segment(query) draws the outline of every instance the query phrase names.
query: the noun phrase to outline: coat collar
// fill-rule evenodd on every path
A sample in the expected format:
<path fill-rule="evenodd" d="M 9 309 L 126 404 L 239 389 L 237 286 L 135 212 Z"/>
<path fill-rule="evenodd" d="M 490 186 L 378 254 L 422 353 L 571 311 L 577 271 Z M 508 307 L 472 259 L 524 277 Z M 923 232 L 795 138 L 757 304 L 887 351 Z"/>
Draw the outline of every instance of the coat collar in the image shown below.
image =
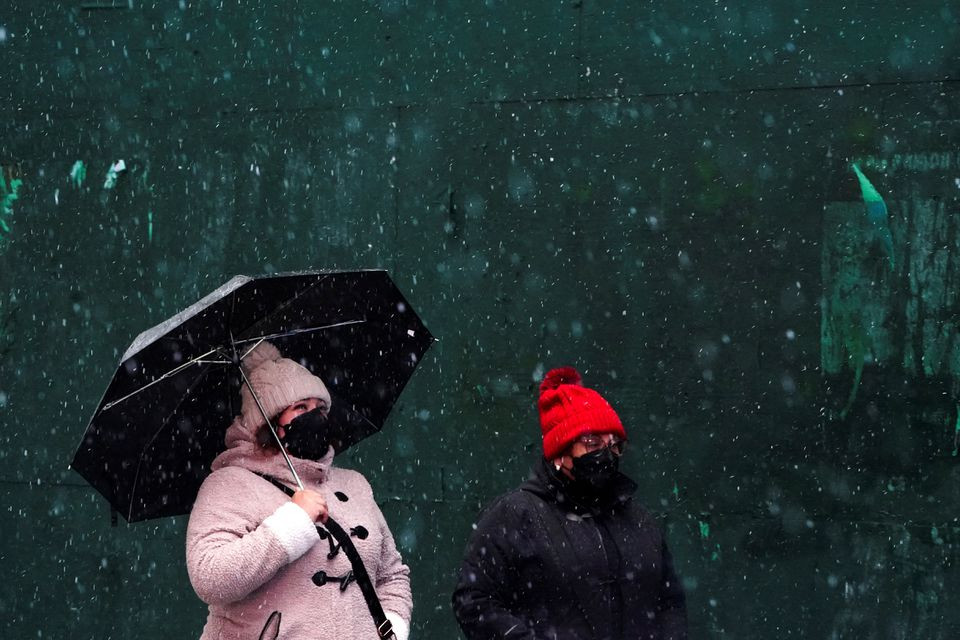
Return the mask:
<path fill-rule="evenodd" d="M 546 500 L 578 515 L 595 516 L 618 510 L 631 501 L 638 484 L 622 473 L 618 473 L 604 493 L 585 492 L 564 474 L 556 469 L 550 461 L 541 458 L 534 467 L 531 477 L 520 488 L 531 492 Z"/>

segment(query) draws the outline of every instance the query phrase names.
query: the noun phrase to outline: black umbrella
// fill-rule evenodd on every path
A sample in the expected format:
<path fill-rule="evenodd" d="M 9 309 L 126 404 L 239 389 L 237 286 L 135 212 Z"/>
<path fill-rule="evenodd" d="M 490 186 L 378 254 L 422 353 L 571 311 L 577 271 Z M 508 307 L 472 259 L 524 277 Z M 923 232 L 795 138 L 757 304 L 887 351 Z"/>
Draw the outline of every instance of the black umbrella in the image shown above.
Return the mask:
<path fill-rule="evenodd" d="M 265 338 L 275 344 L 284 356 L 299 362 L 324 381 L 333 397 L 334 417 L 352 436 L 335 447 L 339 451 L 381 429 L 389 412 L 433 338 L 384 270 L 351 272 L 285 274 L 258 278 L 237 276 L 189 308 L 139 336 L 124 355 L 90 423 L 71 465 L 130 522 L 188 513 L 215 456 L 223 450 L 225 430 L 239 410 L 239 386 L 245 381 L 239 364 L 243 356 Z"/>

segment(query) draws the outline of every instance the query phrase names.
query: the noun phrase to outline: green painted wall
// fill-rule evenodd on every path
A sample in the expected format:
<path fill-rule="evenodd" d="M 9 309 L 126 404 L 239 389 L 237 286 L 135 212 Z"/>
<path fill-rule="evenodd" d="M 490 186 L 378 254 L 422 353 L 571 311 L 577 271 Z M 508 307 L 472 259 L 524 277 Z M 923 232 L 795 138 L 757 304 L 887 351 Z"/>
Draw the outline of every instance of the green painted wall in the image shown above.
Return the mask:
<path fill-rule="evenodd" d="M 383 434 L 363 444 L 344 462 L 369 476 L 414 574 L 416 638 L 445 639 L 458 635 L 448 603 L 461 549 L 479 507 L 523 478 L 537 453 L 535 385 L 545 368 L 571 362 L 618 407 L 633 442 L 627 463 L 645 503 L 663 515 L 688 593 L 694 638 L 955 638 L 960 628 L 960 459 L 957 454 L 960 359 L 956 337 L 960 248 L 960 9 L 944 0 L 891 4 L 782 1 L 738 7 L 707 2 L 528 1 L 524 2 L 145 0 L 8 1 L 0 17 L 0 200 L 0 617 L 10 637 L 196 637 L 206 611 L 190 590 L 183 564 L 184 519 L 112 527 L 108 507 L 66 465 L 120 355 L 135 335 L 234 275 L 314 268 L 386 267 L 438 338 Z M 888 265 L 869 224 L 851 163 L 856 161 L 886 201 L 896 266 Z M 122 158 L 125 167 L 107 188 L 109 169 Z"/>

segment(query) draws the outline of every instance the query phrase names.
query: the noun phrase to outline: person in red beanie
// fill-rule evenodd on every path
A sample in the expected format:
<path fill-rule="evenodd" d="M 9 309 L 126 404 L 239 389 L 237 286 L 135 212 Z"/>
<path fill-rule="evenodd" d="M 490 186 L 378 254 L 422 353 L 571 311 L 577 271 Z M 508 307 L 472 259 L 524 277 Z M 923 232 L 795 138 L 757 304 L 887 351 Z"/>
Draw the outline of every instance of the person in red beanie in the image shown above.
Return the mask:
<path fill-rule="evenodd" d="M 626 432 L 616 412 L 599 393 L 584 386 L 576 369 L 565 367 L 548 372 L 541 385 L 538 405 L 544 452 L 529 481 L 491 503 L 480 516 L 469 541 L 451 604 L 467 640 L 624 640 L 628 639 L 685 640 L 687 636 L 685 598 L 661 529 L 651 514 L 631 498 L 638 486 L 618 469 L 626 444 Z"/>

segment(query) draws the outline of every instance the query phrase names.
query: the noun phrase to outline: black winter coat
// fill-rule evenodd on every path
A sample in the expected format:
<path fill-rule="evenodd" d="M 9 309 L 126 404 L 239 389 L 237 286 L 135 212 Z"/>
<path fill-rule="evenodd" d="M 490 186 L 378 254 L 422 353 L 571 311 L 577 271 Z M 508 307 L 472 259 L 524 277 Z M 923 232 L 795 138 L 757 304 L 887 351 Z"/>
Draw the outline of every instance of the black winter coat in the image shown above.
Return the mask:
<path fill-rule="evenodd" d="M 631 500 L 637 485 L 621 473 L 607 496 L 601 500 L 577 495 L 575 488 L 544 459 L 526 484 L 494 501 L 483 513 L 469 542 L 452 603 L 460 625 L 469 640 L 685 640 L 687 636 L 685 598 L 660 528 L 647 511 Z"/>

